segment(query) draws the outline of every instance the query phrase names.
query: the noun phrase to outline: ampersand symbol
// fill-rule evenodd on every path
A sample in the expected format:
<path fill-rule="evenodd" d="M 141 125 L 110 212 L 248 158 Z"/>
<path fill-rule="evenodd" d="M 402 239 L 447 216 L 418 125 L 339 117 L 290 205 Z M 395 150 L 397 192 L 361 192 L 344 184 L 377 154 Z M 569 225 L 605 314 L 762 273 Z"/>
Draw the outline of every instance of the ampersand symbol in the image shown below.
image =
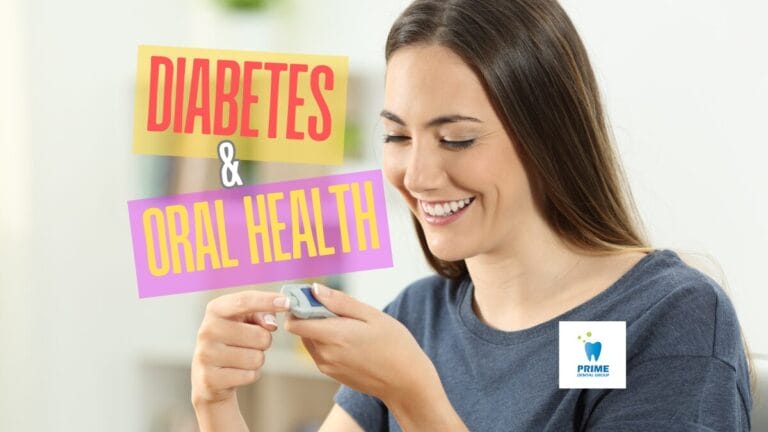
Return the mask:
<path fill-rule="evenodd" d="M 222 162 L 221 173 L 221 179 L 222 185 L 226 188 L 244 185 L 238 173 L 239 160 L 235 159 L 235 151 L 233 143 L 227 140 L 224 141 L 220 142 L 218 148 L 218 153 Z"/>

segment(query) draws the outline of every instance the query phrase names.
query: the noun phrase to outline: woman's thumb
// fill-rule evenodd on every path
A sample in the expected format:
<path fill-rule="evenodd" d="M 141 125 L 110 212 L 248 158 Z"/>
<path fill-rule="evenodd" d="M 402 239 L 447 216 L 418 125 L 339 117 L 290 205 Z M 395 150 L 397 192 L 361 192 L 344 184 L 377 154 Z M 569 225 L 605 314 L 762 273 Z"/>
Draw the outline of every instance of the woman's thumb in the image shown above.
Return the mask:
<path fill-rule="evenodd" d="M 312 284 L 312 291 L 317 300 L 325 306 L 329 310 L 340 316 L 352 318 L 365 321 L 371 312 L 371 310 L 379 312 L 370 306 L 355 299 L 341 291 L 334 290 L 322 284 L 316 282 Z"/>

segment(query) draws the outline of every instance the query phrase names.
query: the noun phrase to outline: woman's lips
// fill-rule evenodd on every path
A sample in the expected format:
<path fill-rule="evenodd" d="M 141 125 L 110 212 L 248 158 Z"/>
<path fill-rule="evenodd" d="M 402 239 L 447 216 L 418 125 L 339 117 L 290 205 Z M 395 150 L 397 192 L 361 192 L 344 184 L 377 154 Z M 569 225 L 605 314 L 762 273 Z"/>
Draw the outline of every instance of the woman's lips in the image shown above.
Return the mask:
<path fill-rule="evenodd" d="M 476 197 L 466 197 L 468 198 L 450 201 L 437 201 L 427 202 L 418 200 L 420 211 L 426 221 L 431 224 L 438 225 L 445 225 L 451 223 L 459 218 L 474 201 Z"/>

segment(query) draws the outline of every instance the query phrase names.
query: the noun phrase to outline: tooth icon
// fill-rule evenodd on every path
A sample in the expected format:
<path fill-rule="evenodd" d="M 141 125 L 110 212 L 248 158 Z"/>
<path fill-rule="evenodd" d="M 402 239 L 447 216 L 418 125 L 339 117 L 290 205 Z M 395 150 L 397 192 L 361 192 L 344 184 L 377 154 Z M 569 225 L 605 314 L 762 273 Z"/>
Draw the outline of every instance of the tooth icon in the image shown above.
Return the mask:
<path fill-rule="evenodd" d="M 588 360 L 598 361 L 600 355 L 602 346 L 601 342 L 597 342 L 593 343 L 591 342 L 585 342 L 585 349 Z"/>

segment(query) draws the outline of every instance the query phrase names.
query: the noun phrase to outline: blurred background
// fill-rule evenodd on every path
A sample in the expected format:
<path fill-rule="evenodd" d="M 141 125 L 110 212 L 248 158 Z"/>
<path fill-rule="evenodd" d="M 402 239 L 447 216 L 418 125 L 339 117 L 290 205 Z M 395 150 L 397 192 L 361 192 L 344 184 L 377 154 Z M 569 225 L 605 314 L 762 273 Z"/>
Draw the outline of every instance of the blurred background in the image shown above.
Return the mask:
<path fill-rule="evenodd" d="M 0 431 L 193 431 L 197 428 L 189 400 L 189 369 L 197 330 L 207 301 L 232 289 L 139 300 L 135 281 L 126 200 L 218 188 L 218 161 L 136 155 L 131 150 L 137 45 L 144 44 L 339 55 L 349 56 L 350 73 L 345 164 L 331 167 L 283 164 L 243 163 L 245 182 L 262 182 L 378 168 L 382 133 L 378 120 L 383 90 L 383 46 L 390 25 L 409 0 L 166 0 L 102 1 L 1 0 L 0 5 Z M 655 246 L 675 249 L 723 284 L 732 297 L 754 357 L 768 360 L 768 296 L 764 273 L 768 235 L 768 139 L 764 128 L 768 115 L 767 3 L 758 1 L 630 0 L 561 1 L 577 26 L 591 56 L 631 186 Z M 294 337 L 280 332 L 268 354 L 262 379 L 240 392 L 243 409 L 253 431 L 314 431 L 330 407 L 337 384 L 317 371 Z M 407 210 L 390 187 L 387 200 L 395 268 L 340 275 L 326 281 L 381 309 L 408 283 L 429 273 L 413 235 Z"/>

